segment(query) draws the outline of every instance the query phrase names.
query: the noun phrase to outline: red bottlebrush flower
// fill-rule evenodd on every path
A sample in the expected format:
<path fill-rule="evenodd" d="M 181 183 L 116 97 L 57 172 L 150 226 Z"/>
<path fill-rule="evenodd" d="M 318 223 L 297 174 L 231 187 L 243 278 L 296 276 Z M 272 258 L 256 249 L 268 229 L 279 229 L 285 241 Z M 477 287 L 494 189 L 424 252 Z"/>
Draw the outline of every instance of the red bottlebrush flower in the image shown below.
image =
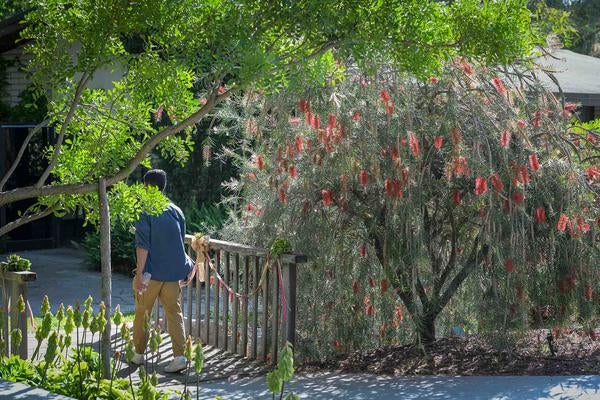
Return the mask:
<path fill-rule="evenodd" d="M 317 130 L 320 129 L 321 125 L 321 121 L 319 116 L 314 116 L 312 122 L 312 124 L 313 128 Z"/>
<path fill-rule="evenodd" d="M 541 125 L 541 113 L 540 111 L 536 111 L 532 120 L 532 126 L 535 128 L 539 128 Z"/>
<path fill-rule="evenodd" d="M 485 177 L 477 177 L 475 181 L 475 193 L 476 195 L 480 195 L 484 194 L 487 190 L 487 181 Z"/>
<path fill-rule="evenodd" d="M 368 282 L 370 287 L 373 288 L 375 287 L 375 282 L 374 278 L 370 277 L 369 276 Z"/>
<path fill-rule="evenodd" d="M 511 137 L 512 136 L 510 132 L 511 131 L 505 130 L 503 131 L 502 131 L 500 139 L 501 147 L 506 148 L 508 148 L 510 143 Z"/>
<path fill-rule="evenodd" d="M 218 94 L 221 95 L 225 93 L 226 91 L 225 87 L 222 85 L 220 85 L 218 89 Z"/>
<path fill-rule="evenodd" d="M 524 299 L 525 295 L 524 289 L 520 286 L 516 288 L 516 294 L 517 298 L 522 299 Z"/>
<path fill-rule="evenodd" d="M 452 194 L 452 200 L 455 205 L 460 205 L 461 201 L 460 191 L 458 190 L 454 190 Z"/>
<path fill-rule="evenodd" d="M 354 111 L 352 114 L 352 120 L 356 122 L 360 121 L 362 119 L 362 115 L 360 111 Z"/>
<path fill-rule="evenodd" d="M 567 119 L 565 118 L 570 118 L 572 116 L 572 112 L 569 111 L 565 109 L 566 110 L 561 111 L 560 115 L 564 118 Z"/>
<path fill-rule="evenodd" d="M 200 106 L 201 105 L 203 106 L 206 105 L 208 101 L 206 98 L 203 98 L 199 99 Z"/>
<path fill-rule="evenodd" d="M 386 293 L 389 287 L 389 282 L 385 278 L 381 280 L 380 285 L 380 290 L 382 294 Z"/>
<path fill-rule="evenodd" d="M 504 185 L 498 173 L 495 173 L 490 176 L 490 180 L 492 185 L 493 186 L 496 193 L 500 193 L 504 190 Z"/>
<path fill-rule="evenodd" d="M 590 225 L 587 223 L 585 221 L 581 216 L 577 216 L 575 219 L 576 224 L 580 231 L 584 232 L 584 233 L 589 231 L 590 229 Z"/>
<path fill-rule="evenodd" d="M 430 77 L 430 83 L 435 85 L 436 84 L 439 82 L 439 78 L 434 76 Z"/>
<path fill-rule="evenodd" d="M 394 313 L 394 317 L 397 322 L 398 320 L 398 323 L 403 321 L 403 310 L 402 305 L 396 305 Z"/>
<path fill-rule="evenodd" d="M 379 333 L 380 337 L 385 338 L 387 334 L 387 327 L 386 323 L 382 323 L 379 328 Z"/>
<path fill-rule="evenodd" d="M 288 119 L 288 123 L 292 126 L 297 126 L 299 125 L 301 121 L 300 118 L 296 117 L 289 117 Z"/>
<path fill-rule="evenodd" d="M 538 158 L 536 154 L 532 154 L 528 156 L 529 160 L 529 164 L 532 170 L 532 171 L 536 172 L 535 171 L 539 170 L 540 166 Z"/>
<path fill-rule="evenodd" d="M 459 129 L 457 128 L 453 128 L 451 131 L 451 135 L 453 143 L 454 147 L 455 146 L 459 145 L 462 140 L 462 136 Z"/>
<path fill-rule="evenodd" d="M 255 214 L 257 217 L 261 217 L 263 215 L 263 211 L 262 208 L 257 207 Z"/>
<path fill-rule="evenodd" d="M 522 192 L 518 191 L 514 192 L 513 192 L 511 196 L 512 200 L 518 205 L 520 205 L 523 203 L 524 199 L 524 195 Z"/>
<path fill-rule="evenodd" d="M 306 113 L 310 111 L 310 108 L 308 100 L 302 99 L 298 102 L 298 106 L 300 110 L 301 111 Z"/>
<path fill-rule="evenodd" d="M 333 342 L 333 346 L 335 350 L 336 351 L 340 351 L 341 349 L 341 344 L 339 340 L 334 340 Z"/>
<path fill-rule="evenodd" d="M 392 179 L 387 178 L 387 179 L 384 180 L 384 188 L 386 195 L 390 197 L 393 196 L 394 192 L 394 187 Z"/>
<path fill-rule="evenodd" d="M 358 249 L 360 257 L 364 258 L 365 257 L 367 256 L 367 247 L 364 243 L 360 245 Z"/>
<path fill-rule="evenodd" d="M 385 105 L 385 110 L 387 114 L 392 114 L 394 112 L 395 108 L 393 104 L 394 103 L 389 103 Z"/>
<path fill-rule="evenodd" d="M 589 143 L 594 144 L 596 144 L 597 140 L 593 133 L 588 133 L 587 135 L 587 139 Z"/>
<path fill-rule="evenodd" d="M 366 316 L 371 317 L 373 316 L 375 312 L 373 304 L 368 304 L 367 306 L 366 304 L 365 312 Z"/>
<path fill-rule="evenodd" d="M 497 92 L 502 95 L 505 95 L 507 91 L 505 86 L 504 83 L 501 78 L 497 77 L 495 77 L 492 79 L 492 83 Z"/>
<path fill-rule="evenodd" d="M 420 147 L 420 143 L 416 136 L 412 131 L 410 134 L 410 145 L 411 151 L 414 157 L 419 157 L 421 152 Z"/>
<path fill-rule="evenodd" d="M 513 272 L 514 268 L 513 260 L 509 258 L 505 260 L 505 264 L 504 265 L 507 272 L 509 273 Z"/>
<path fill-rule="evenodd" d="M 329 129 L 333 129 L 336 127 L 337 123 L 336 115 L 334 114 L 329 114 L 328 117 L 328 127 Z"/>
<path fill-rule="evenodd" d="M 365 170 L 361 170 L 358 175 L 358 180 L 361 186 L 367 186 L 368 184 L 368 180 L 369 176 L 367 171 Z"/>
<path fill-rule="evenodd" d="M 303 150 L 304 146 L 304 139 L 300 136 L 299 136 L 295 138 L 295 147 L 297 152 L 299 153 Z"/>
<path fill-rule="evenodd" d="M 586 172 L 588 176 L 589 180 L 593 181 L 598 180 L 600 180 L 600 167 L 592 166 L 587 169 Z"/>
<path fill-rule="evenodd" d="M 461 68 L 466 75 L 471 76 L 473 75 L 473 71 L 472 66 L 468 63 L 466 62 L 462 62 L 460 65 Z"/>
<path fill-rule="evenodd" d="M 295 179 L 296 177 L 297 179 L 297 170 L 296 166 L 293 165 L 289 167 L 288 170 L 290 177 Z"/>
<path fill-rule="evenodd" d="M 360 290 L 360 285 L 358 281 L 357 280 L 353 280 L 352 285 L 352 289 L 354 294 L 357 294 Z"/>
<path fill-rule="evenodd" d="M 456 176 L 467 176 L 469 173 L 468 164 L 466 158 L 462 156 L 456 157 L 453 163 L 453 174 Z"/>
<path fill-rule="evenodd" d="M 557 230 L 564 232 L 566 229 L 569 222 L 569 218 L 564 214 L 561 214 L 558 220 L 557 225 Z"/>
<path fill-rule="evenodd" d="M 506 212 L 510 212 L 511 207 L 510 202 L 508 199 L 505 199 L 503 202 L 503 210 Z"/>
<path fill-rule="evenodd" d="M 246 207 L 246 210 L 247 212 L 251 212 L 255 210 L 255 206 L 251 203 L 248 203 Z"/>
<path fill-rule="evenodd" d="M 306 214 L 310 211 L 311 204 L 309 200 L 305 200 L 303 204 L 303 214 L 307 215 Z"/>
<path fill-rule="evenodd" d="M 539 207 L 534 210 L 534 217 L 537 224 L 541 224 L 546 222 L 546 215 L 544 207 Z"/>
<path fill-rule="evenodd" d="M 210 276 L 209 283 L 212 287 L 215 283 L 215 276 Z"/>
<path fill-rule="evenodd" d="M 392 161 L 397 161 L 399 158 L 399 153 L 398 149 L 396 145 L 392 145 L 390 151 Z"/>
<path fill-rule="evenodd" d="M 527 168 L 525 165 L 521 165 L 523 166 L 519 166 L 518 173 L 518 179 L 523 185 L 527 185 L 530 181 L 530 180 Z"/>
<path fill-rule="evenodd" d="M 291 144 L 286 144 L 286 157 L 289 159 L 293 159 L 295 156 L 295 146 Z"/>
<path fill-rule="evenodd" d="M 527 122 L 525 120 L 521 119 L 519 119 L 518 121 L 517 119 L 517 124 L 518 128 L 523 129 L 527 126 Z"/>
<path fill-rule="evenodd" d="M 571 112 L 575 111 L 576 108 L 577 110 L 577 104 L 575 103 L 570 102 L 565 104 L 564 109 L 566 111 Z"/>
<path fill-rule="evenodd" d="M 281 187 L 278 191 L 278 197 L 280 202 L 284 204 L 287 203 L 287 195 L 286 191 L 282 188 Z"/>
<path fill-rule="evenodd" d="M 306 125 L 311 126 L 313 125 L 313 121 L 312 123 L 314 117 L 312 113 L 309 111 L 305 113 L 305 121 Z"/>
<path fill-rule="evenodd" d="M 257 155 L 255 159 L 255 162 L 256 166 L 259 170 L 263 170 L 265 167 L 265 165 L 264 160 L 262 155 Z"/>
<path fill-rule="evenodd" d="M 591 301 L 593 298 L 593 290 L 591 284 L 587 284 L 585 287 L 584 291 L 584 295 L 586 300 Z"/>
<path fill-rule="evenodd" d="M 391 97 L 388 91 L 384 89 L 385 90 L 381 90 L 379 94 L 380 98 L 382 99 L 384 103 L 386 103 L 390 102 L 391 98 Z"/>
<path fill-rule="evenodd" d="M 331 190 L 327 189 L 323 189 L 321 192 L 323 205 L 326 207 L 332 206 L 331 205 L 333 201 L 332 198 L 332 194 Z"/>
<path fill-rule="evenodd" d="M 443 137 L 441 136 L 434 136 L 434 147 L 439 150 L 443 145 Z"/>

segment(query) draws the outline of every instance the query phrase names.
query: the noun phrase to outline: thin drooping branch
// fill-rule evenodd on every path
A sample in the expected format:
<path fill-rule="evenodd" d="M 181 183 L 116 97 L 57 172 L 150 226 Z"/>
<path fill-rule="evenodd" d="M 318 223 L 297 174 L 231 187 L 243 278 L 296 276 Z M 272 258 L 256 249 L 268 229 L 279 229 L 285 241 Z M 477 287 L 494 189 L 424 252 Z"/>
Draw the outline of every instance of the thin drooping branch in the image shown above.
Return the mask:
<path fill-rule="evenodd" d="M 1 227 L 0 228 L 0 237 L 17 228 L 21 226 L 34 221 L 45 217 L 52 214 L 56 209 L 52 207 L 50 207 L 45 210 L 41 212 L 24 216 Z"/>
<path fill-rule="evenodd" d="M 14 172 L 22 157 L 30 141 L 35 134 L 40 131 L 42 127 L 46 126 L 49 120 L 44 120 L 33 128 L 29 132 L 21 146 L 13 163 L 0 182 L 0 192 L 2 191 L 6 183 L 10 178 Z"/>
<path fill-rule="evenodd" d="M 438 296 L 450 273 L 454 269 L 456 265 L 457 255 L 457 241 L 458 239 L 456 223 L 454 217 L 453 211 L 450 211 L 449 216 L 450 216 L 451 232 L 451 245 L 450 256 L 448 262 L 445 267 L 440 276 L 435 277 L 435 280 L 433 292 L 433 296 L 436 297 Z"/>
<path fill-rule="evenodd" d="M 112 185 L 127 178 L 161 140 L 185 129 L 197 123 L 211 110 L 218 104 L 231 96 L 234 92 L 234 87 L 232 89 L 220 95 L 213 94 L 208 100 L 206 104 L 197 111 L 181 122 L 175 125 L 166 128 L 151 138 L 140 148 L 136 154 L 125 167 L 112 177 L 107 178 L 107 185 Z M 41 186 L 43 187 L 30 186 L 16 189 L 4 192 L 0 192 L 0 206 L 24 199 L 61 194 L 80 194 L 89 193 L 97 190 L 97 183 L 78 183 L 76 184 L 52 185 Z"/>
<path fill-rule="evenodd" d="M 70 123 L 74 115 L 82 93 L 91 75 L 90 73 L 84 72 L 79 80 L 73 100 L 69 108 L 69 110 L 62 125 L 58 136 L 51 161 L 36 184 L 35 187 L 42 187 L 45 183 L 51 173 L 57 162 L 59 157 L 66 130 Z"/>

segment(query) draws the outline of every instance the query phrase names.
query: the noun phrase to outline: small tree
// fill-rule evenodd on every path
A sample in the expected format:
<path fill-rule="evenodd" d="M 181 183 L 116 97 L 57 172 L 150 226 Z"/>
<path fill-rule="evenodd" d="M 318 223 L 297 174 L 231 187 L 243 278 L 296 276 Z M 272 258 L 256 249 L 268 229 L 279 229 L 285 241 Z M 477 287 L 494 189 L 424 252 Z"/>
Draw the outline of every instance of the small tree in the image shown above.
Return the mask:
<path fill-rule="evenodd" d="M 419 338 L 425 342 L 434 341 L 436 320 L 468 278 L 475 278 L 481 331 L 520 326 L 525 322 L 597 321 L 598 243 L 599 204 L 598 133 L 577 133 L 569 129 L 574 104 L 563 104 L 536 82 L 534 73 L 517 67 L 502 71 L 479 68 L 458 59 L 439 76 L 423 81 L 383 67 L 374 79 L 353 72 L 347 80 L 319 89 L 245 101 L 243 120 L 248 137 L 258 145 L 251 161 L 245 163 L 245 175 L 237 186 L 244 200 L 239 219 L 229 228 L 245 238 L 259 242 L 282 236 L 294 243 L 294 250 L 309 254 L 323 280 L 340 280 L 348 284 L 338 297 L 338 310 L 350 321 L 356 313 L 371 317 L 379 311 L 374 307 L 372 292 L 392 292 L 409 313 Z M 382 320 L 391 328 L 390 318 Z M 327 312 L 332 319 L 339 313 Z"/>

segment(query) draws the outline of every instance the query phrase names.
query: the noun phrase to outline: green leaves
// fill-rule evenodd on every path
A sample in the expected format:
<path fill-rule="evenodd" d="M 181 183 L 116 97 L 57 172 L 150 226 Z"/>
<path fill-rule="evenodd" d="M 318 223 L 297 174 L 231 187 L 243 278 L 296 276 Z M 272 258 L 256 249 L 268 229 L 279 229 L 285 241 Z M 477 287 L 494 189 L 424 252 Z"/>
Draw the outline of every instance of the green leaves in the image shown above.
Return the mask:
<path fill-rule="evenodd" d="M 267 385 L 270 392 L 274 394 L 278 394 L 283 392 L 283 386 L 285 382 L 289 382 L 293 376 L 294 372 L 294 368 L 293 364 L 294 362 L 292 345 L 287 341 L 285 345 L 282 349 L 279 356 L 280 358 L 278 363 L 276 369 L 267 374 Z M 292 399 L 297 398 L 292 394 L 287 397 Z"/>

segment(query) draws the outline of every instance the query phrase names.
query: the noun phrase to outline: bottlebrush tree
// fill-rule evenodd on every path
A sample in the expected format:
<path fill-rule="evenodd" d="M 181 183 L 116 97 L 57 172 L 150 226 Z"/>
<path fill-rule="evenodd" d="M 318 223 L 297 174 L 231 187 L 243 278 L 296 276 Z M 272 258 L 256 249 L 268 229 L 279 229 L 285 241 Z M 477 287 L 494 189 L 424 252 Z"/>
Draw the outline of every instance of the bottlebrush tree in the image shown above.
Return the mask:
<path fill-rule="evenodd" d="M 442 74 L 424 81 L 382 67 L 373 79 L 355 72 L 322 88 L 306 88 L 304 93 L 282 93 L 270 97 L 249 93 L 237 108 L 248 139 L 241 145 L 249 156 L 241 180 L 229 185 L 240 194 L 240 211 L 227 234 L 263 244 L 275 237 L 289 238 L 295 250 L 309 255 L 315 264 L 302 277 L 316 271 L 318 290 L 311 294 L 313 304 L 335 292 L 308 321 L 338 320 L 343 324 L 359 317 L 363 327 L 381 338 L 397 329 L 403 313 L 411 319 L 413 332 L 424 342 L 435 340 L 437 319 L 460 290 L 470 288 L 481 331 L 540 324 L 548 326 L 577 321 L 589 329 L 598 318 L 598 267 L 600 258 L 598 242 L 600 176 L 597 133 L 570 130 L 575 105 L 564 103 L 537 83 L 534 71 L 512 69 L 499 72 L 458 60 L 447 66 Z M 335 348 L 341 345 L 333 327 L 330 337 Z M 375 294 L 384 296 L 386 301 L 375 301 Z M 380 315 L 380 323 L 368 323 Z"/>

